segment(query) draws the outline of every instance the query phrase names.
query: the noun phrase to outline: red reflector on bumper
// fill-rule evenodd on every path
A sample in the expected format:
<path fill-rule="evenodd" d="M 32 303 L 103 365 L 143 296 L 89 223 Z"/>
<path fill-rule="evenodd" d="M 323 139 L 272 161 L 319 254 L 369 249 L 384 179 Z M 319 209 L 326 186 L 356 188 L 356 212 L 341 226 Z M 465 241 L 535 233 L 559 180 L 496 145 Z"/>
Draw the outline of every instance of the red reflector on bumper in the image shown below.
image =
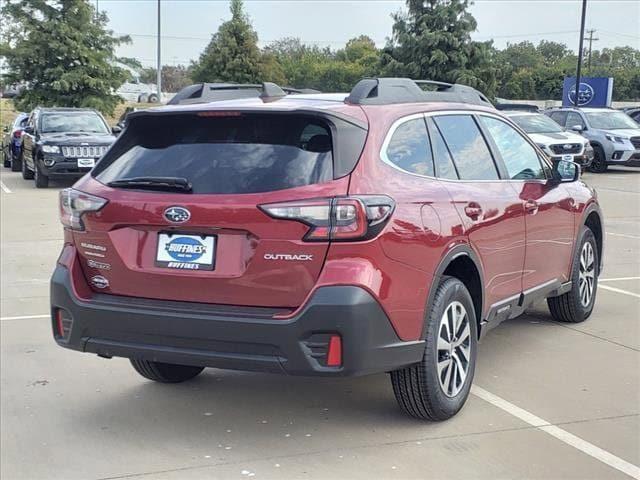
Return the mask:
<path fill-rule="evenodd" d="M 327 366 L 334 367 L 338 367 L 342 365 L 342 348 L 341 337 L 338 335 L 332 335 L 330 339 L 327 354 Z"/>

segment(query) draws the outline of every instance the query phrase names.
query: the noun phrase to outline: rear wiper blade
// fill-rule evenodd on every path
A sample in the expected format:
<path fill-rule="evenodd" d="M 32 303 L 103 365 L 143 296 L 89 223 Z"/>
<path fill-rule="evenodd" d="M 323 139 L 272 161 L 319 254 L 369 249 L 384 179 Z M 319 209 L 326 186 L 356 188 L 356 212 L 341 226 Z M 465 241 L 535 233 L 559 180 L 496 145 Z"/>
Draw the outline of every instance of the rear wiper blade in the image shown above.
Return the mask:
<path fill-rule="evenodd" d="M 169 191 L 173 190 L 188 193 L 192 192 L 192 183 L 185 178 L 179 177 L 133 177 L 110 181 L 107 185 L 111 187 L 122 188 L 135 188 L 155 190 L 165 191 Z"/>

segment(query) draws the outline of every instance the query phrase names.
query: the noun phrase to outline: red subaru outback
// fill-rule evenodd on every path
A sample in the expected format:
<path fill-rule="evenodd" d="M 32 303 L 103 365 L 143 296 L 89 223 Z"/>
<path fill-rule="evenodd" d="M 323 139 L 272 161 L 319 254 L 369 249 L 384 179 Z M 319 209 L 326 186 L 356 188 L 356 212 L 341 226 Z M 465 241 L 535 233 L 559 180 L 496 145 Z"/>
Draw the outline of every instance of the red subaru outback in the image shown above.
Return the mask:
<path fill-rule="evenodd" d="M 546 298 L 553 318 L 567 322 L 583 322 L 593 310 L 603 250 L 602 216 L 594 191 L 579 179 L 579 167 L 570 161 L 552 165 L 519 128 L 495 110 L 482 94 L 466 86 L 384 78 L 362 80 L 348 95 L 286 95 L 274 84 L 266 84 L 261 98 L 152 109 L 131 114 L 126 129 L 92 172 L 61 194 L 61 219 L 65 229 L 64 246 L 51 281 L 52 333 L 60 346 L 108 357 L 126 357 L 143 377 L 164 383 L 188 380 L 208 367 L 304 375 L 347 376 L 390 371 L 393 390 L 402 409 L 414 417 L 438 420 L 449 418 L 462 407 L 470 391 L 476 360 L 478 338 L 500 322 L 520 315 L 534 301 Z M 434 83 L 436 90 L 423 90 L 421 83 Z"/>

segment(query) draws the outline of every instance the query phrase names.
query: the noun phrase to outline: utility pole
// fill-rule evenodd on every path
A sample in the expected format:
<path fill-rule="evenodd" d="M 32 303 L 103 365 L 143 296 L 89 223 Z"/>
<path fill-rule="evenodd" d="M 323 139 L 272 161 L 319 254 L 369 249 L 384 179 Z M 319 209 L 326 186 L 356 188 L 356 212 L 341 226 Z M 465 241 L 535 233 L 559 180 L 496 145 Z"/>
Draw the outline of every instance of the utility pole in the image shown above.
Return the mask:
<path fill-rule="evenodd" d="M 584 39 L 589 41 L 588 54 L 588 69 L 589 73 L 591 73 L 591 69 L 592 47 L 592 43 L 599 40 L 599 38 L 593 38 L 593 36 L 596 31 L 595 29 L 590 29 L 586 31 L 589 33 L 589 37 Z"/>
<path fill-rule="evenodd" d="M 98 20 L 99 16 L 99 0 L 96 0 L 96 21 Z"/>
<path fill-rule="evenodd" d="M 162 90 L 161 79 L 161 0 L 157 0 L 157 89 L 158 101 L 161 102 L 161 94 Z"/>
<path fill-rule="evenodd" d="M 581 72 L 583 51 L 583 46 L 586 14 L 587 0 L 583 0 L 582 6 L 580 38 L 579 42 L 578 57 L 574 100 L 574 106 L 578 107 L 579 101 L 578 102 L 579 97 L 581 76 Z"/>

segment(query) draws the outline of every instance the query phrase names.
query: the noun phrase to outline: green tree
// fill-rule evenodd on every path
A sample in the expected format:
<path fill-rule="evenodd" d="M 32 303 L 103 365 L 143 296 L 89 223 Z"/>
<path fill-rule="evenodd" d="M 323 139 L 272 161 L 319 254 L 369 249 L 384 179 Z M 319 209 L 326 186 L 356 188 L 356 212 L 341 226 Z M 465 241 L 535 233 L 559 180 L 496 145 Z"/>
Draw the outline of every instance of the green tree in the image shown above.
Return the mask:
<path fill-rule="evenodd" d="M 125 71 L 113 65 L 115 47 L 129 38 L 115 37 L 106 28 L 107 18 L 104 12 L 96 17 L 94 8 L 85 0 L 13 0 L 5 3 L 1 11 L 3 20 L 7 24 L 3 27 L 6 41 L 0 44 L 0 56 L 6 59 L 6 83 L 26 83 L 26 87 L 17 99 L 17 107 L 27 111 L 39 105 L 48 106 L 89 107 L 98 109 L 110 115 L 121 99 L 113 93 L 126 79 Z"/>
<path fill-rule="evenodd" d="M 382 69 L 384 74 L 463 83 L 481 89 L 491 96 L 492 77 L 493 73 L 489 63 L 490 51 L 488 44 L 472 41 L 470 36 L 477 26 L 475 19 L 467 10 L 470 4 L 470 0 L 406 0 L 407 11 L 394 14 L 394 22 L 392 36 L 382 54 Z"/>
<path fill-rule="evenodd" d="M 210 42 L 201 55 L 198 62 L 192 65 L 191 78 L 196 82 L 213 82 L 220 81 L 224 82 L 255 83 L 263 80 L 261 76 L 261 66 L 262 62 L 261 53 L 257 45 L 258 37 L 243 9 L 243 0 L 232 0 L 230 9 L 232 16 L 230 20 L 223 23 L 212 37 Z"/>

